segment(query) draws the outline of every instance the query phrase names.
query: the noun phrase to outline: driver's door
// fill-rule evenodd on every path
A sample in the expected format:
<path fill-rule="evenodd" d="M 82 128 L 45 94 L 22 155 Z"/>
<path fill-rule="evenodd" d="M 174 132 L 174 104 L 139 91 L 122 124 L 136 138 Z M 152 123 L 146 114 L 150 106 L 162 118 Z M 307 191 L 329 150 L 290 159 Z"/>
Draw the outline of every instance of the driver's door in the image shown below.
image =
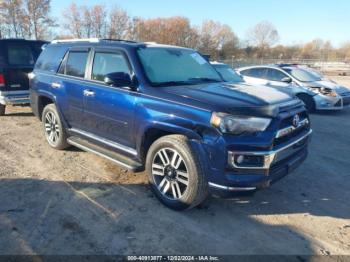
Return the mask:
<path fill-rule="evenodd" d="M 88 80 L 85 86 L 84 95 L 84 122 L 86 131 L 99 137 L 105 139 L 130 147 L 134 148 L 133 138 L 134 104 L 135 106 L 136 93 L 131 90 L 109 86 L 104 83 L 104 78 L 108 73 L 121 72 L 131 74 L 131 68 L 128 60 L 126 56 L 122 51 L 106 49 L 95 49 L 93 53 Z"/>

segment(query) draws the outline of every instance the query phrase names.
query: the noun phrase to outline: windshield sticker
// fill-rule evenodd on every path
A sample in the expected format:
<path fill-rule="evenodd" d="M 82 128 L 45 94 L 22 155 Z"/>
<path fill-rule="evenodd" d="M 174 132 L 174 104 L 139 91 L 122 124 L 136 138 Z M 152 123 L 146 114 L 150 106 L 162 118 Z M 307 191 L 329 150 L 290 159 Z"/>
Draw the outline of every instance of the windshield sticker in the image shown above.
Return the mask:
<path fill-rule="evenodd" d="M 201 65 L 206 64 L 207 62 L 204 58 L 197 53 L 193 53 L 192 55 L 191 53 L 192 59 L 193 57 L 195 61 Z"/>

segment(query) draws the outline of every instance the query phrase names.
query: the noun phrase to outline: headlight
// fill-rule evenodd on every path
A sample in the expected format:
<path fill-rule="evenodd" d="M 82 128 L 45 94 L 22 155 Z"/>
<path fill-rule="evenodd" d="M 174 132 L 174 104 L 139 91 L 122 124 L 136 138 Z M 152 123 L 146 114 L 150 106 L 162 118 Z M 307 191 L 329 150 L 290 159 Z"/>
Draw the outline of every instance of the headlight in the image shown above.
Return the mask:
<path fill-rule="evenodd" d="M 251 117 L 235 116 L 223 113 L 219 113 L 213 112 L 211 119 L 211 125 L 219 129 L 223 133 L 228 133 L 237 135 L 245 133 L 254 133 L 260 131 L 264 131 L 268 127 L 272 120 L 267 118 Z"/>
<path fill-rule="evenodd" d="M 311 90 L 316 93 L 321 94 L 328 96 L 337 97 L 337 93 L 333 90 L 329 88 L 323 87 L 310 87 Z"/>

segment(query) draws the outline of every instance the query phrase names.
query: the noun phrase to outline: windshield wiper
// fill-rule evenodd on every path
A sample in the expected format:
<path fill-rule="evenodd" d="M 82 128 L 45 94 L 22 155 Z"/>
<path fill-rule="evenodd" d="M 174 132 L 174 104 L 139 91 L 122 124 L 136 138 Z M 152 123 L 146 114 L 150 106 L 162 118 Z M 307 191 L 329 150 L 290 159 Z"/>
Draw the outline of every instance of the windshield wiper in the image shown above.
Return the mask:
<path fill-rule="evenodd" d="M 165 82 L 155 82 L 151 84 L 156 87 L 170 86 L 174 86 L 189 85 L 193 85 L 193 83 L 186 81 L 169 81 Z"/>
<path fill-rule="evenodd" d="M 188 81 L 204 82 L 222 82 L 221 80 L 210 78 L 202 77 L 199 77 L 195 78 L 189 78 Z"/>

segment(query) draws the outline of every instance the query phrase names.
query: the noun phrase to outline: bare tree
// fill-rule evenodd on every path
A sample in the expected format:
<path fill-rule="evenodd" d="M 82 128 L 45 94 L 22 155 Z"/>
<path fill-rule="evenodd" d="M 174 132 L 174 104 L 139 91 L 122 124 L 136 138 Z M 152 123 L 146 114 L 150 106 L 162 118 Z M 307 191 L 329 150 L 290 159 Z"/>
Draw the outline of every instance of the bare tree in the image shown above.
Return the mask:
<path fill-rule="evenodd" d="M 7 28 L 3 29 L 8 37 L 14 37 L 18 38 L 20 37 L 24 37 L 24 26 L 22 25 L 25 25 L 24 20 L 24 14 L 22 6 L 22 0 L 2 0 L 0 3 L 0 15 L 3 19 L 2 18 L 4 25 L 2 26 Z"/>
<path fill-rule="evenodd" d="M 259 52 L 259 56 L 262 57 L 265 51 L 271 47 L 273 45 L 278 42 L 279 38 L 279 35 L 277 30 L 274 26 L 274 25 L 267 21 L 262 21 L 254 26 L 254 27 L 248 30 L 248 41 L 254 46 L 258 48 Z"/>
<path fill-rule="evenodd" d="M 75 3 L 72 3 L 71 5 L 66 8 L 63 12 L 64 23 L 63 24 L 64 27 L 73 37 L 80 38 L 83 36 L 83 21 L 81 15 L 81 13 L 78 7 Z"/>
<path fill-rule="evenodd" d="M 25 13 L 24 15 L 27 27 L 27 34 L 29 38 L 42 39 L 46 37 L 48 32 L 51 27 L 55 26 L 54 21 L 49 17 L 51 0 L 24 0 L 24 7 Z"/>
<path fill-rule="evenodd" d="M 109 15 L 108 37 L 108 38 L 115 39 L 129 39 L 133 36 L 131 35 L 132 25 L 132 21 L 127 12 L 119 7 L 114 7 L 111 11 Z"/>
<path fill-rule="evenodd" d="M 199 31 L 199 40 L 198 49 L 203 53 L 208 54 L 214 59 L 218 59 L 232 55 L 235 51 L 237 49 L 239 40 L 232 30 L 230 26 L 217 22 L 210 20 L 206 20 L 208 21 L 204 21 Z"/>
<path fill-rule="evenodd" d="M 104 38 L 106 37 L 107 27 L 107 12 L 105 6 L 101 5 L 95 5 L 91 8 L 90 13 L 92 22 L 93 20 L 92 27 L 92 36 L 95 37 L 100 38 Z"/>

